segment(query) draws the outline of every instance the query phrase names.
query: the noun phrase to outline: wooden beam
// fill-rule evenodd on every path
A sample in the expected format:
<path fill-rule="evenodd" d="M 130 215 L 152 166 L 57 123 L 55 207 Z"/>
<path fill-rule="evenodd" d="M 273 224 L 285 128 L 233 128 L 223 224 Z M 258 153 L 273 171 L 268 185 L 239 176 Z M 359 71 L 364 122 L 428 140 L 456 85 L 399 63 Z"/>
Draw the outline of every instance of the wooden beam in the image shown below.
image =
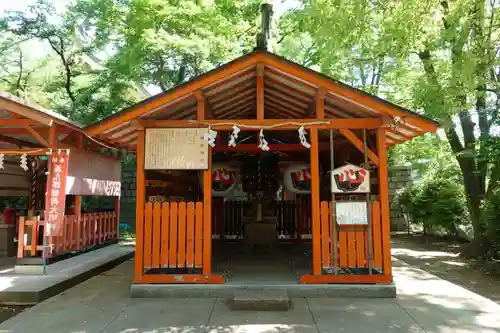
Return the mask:
<path fill-rule="evenodd" d="M 256 98 L 257 107 L 256 118 L 258 120 L 264 120 L 265 116 L 264 107 L 264 68 L 263 64 L 258 64 L 257 67 L 257 76 L 256 85 L 257 89 Z"/>
<path fill-rule="evenodd" d="M 315 107 L 316 119 L 325 119 L 325 103 L 326 89 L 322 88 L 321 88 L 317 90 L 315 98 Z"/>
<path fill-rule="evenodd" d="M 30 119 L 0 119 L 0 126 L 22 127 L 33 125 L 40 125 L 40 123 L 34 120 Z"/>
<path fill-rule="evenodd" d="M 47 140 L 42 137 L 35 129 L 30 126 L 24 126 L 25 130 L 31 134 L 37 141 L 43 145 L 43 146 L 48 147 L 50 146 Z"/>
<path fill-rule="evenodd" d="M 379 160 L 378 174 L 379 194 L 381 217 L 382 246 L 383 256 L 383 275 L 392 280 L 392 269 L 390 245 L 390 211 L 389 196 L 388 175 L 387 154 L 385 129 L 380 127 L 377 131 L 377 149 Z"/>
<path fill-rule="evenodd" d="M 339 129 L 339 132 L 348 140 L 362 153 L 364 153 L 364 147 L 363 143 L 351 130 L 347 129 Z M 375 153 L 372 150 L 368 149 L 368 156 L 373 163 L 377 166 L 379 166 L 379 159 Z"/>
<path fill-rule="evenodd" d="M 6 136 L 0 134 L 0 141 L 6 142 L 17 146 L 20 147 L 38 147 L 40 146 L 34 143 Z"/>
<path fill-rule="evenodd" d="M 197 102 L 197 119 L 205 119 L 206 113 L 205 114 L 206 108 L 205 110 L 206 101 L 205 97 L 201 91 L 199 90 L 198 90 L 194 92 Z"/>
<path fill-rule="evenodd" d="M 49 143 L 51 148 L 56 148 L 58 147 L 57 132 L 57 124 L 52 124 L 54 125 L 50 127 L 49 132 Z"/>
<path fill-rule="evenodd" d="M 237 124 L 240 129 L 260 131 L 260 127 L 273 126 L 273 130 L 295 130 L 302 126 L 306 128 L 329 129 L 374 129 L 380 126 L 381 120 L 376 118 L 370 118 L 366 119 L 360 118 L 355 119 L 327 119 L 323 120 L 311 119 L 266 119 L 262 120 L 250 119 L 244 119 L 231 121 L 231 123 Z M 208 124 L 215 129 L 222 130 L 232 130 L 233 124 L 226 124 L 228 120 L 204 120 L 203 123 L 192 120 L 137 120 L 145 128 L 193 128 L 208 127 Z"/>
<path fill-rule="evenodd" d="M 0 154 L 2 154 L 6 156 L 18 156 L 24 154 L 28 155 L 29 156 L 41 156 L 45 155 L 49 152 L 49 148 L 20 148 L 18 149 L 0 149 Z"/>

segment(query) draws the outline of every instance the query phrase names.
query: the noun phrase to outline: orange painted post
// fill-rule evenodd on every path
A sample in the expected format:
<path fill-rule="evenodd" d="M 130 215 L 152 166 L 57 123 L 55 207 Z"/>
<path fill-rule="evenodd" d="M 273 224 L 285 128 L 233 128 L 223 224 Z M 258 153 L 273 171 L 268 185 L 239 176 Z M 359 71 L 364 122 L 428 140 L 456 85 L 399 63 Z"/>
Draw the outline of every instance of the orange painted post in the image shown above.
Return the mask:
<path fill-rule="evenodd" d="M 351 230 L 347 231 L 347 238 L 348 264 L 348 268 L 352 268 L 356 267 L 356 243 L 355 232 Z"/>
<path fill-rule="evenodd" d="M 195 205 L 192 201 L 187 204 L 187 209 L 186 232 L 186 267 L 192 268 L 194 265 L 194 258 L 195 232 L 194 234 L 195 226 Z"/>
<path fill-rule="evenodd" d="M 177 231 L 178 209 L 178 205 L 175 201 L 170 204 L 170 220 L 169 230 L 170 234 L 169 257 L 169 267 L 177 267 Z"/>
<path fill-rule="evenodd" d="M 152 243 L 152 268 L 160 268 L 160 262 L 161 240 L 161 203 L 153 203 L 153 220 Z"/>
<path fill-rule="evenodd" d="M 203 189 L 204 201 L 203 205 L 204 211 L 204 218 L 203 225 L 204 223 L 203 236 L 203 274 L 207 275 L 211 274 L 211 259 L 212 253 L 211 249 L 212 241 L 212 221 L 211 223 L 212 217 L 211 209 L 212 207 L 212 156 L 211 147 L 208 147 L 208 170 L 204 170 L 204 178 L 203 176 L 204 184 Z"/>
<path fill-rule="evenodd" d="M 195 263 L 195 268 L 199 268 L 203 266 L 203 222 L 204 214 L 203 203 L 197 202 L 195 206 Z"/>
<path fill-rule="evenodd" d="M 388 179 L 387 154 L 385 143 L 385 129 L 380 127 L 377 131 L 377 149 L 379 160 L 378 177 L 381 218 L 382 239 L 383 255 L 383 274 L 392 280 L 392 268 L 390 248 L 390 213 L 389 202 Z"/>
<path fill-rule="evenodd" d="M 118 239 L 119 235 L 120 214 L 120 198 L 119 196 L 115 198 L 114 208 L 115 212 L 115 222 L 112 229 L 113 231 L 112 235 L 113 239 Z"/>
<path fill-rule="evenodd" d="M 329 226 L 329 211 L 328 202 L 323 201 L 321 204 L 321 246 L 322 268 L 330 268 L 330 260 L 329 262 L 330 257 L 329 252 L 330 246 L 329 235 L 330 237 Z"/>
<path fill-rule="evenodd" d="M 31 223 L 32 236 L 31 243 L 31 248 L 30 255 L 32 256 L 36 256 L 36 250 L 38 239 L 38 221 L 34 218 L 30 221 Z"/>
<path fill-rule="evenodd" d="M 25 233 L 25 225 L 26 217 L 22 215 L 19 219 L 19 223 L 18 234 L 17 239 L 18 237 L 18 245 L 17 258 L 22 259 L 24 256 L 24 249 L 25 243 L 24 245 Z"/>
<path fill-rule="evenodd" d="M 82 240 L 83 246 L 81 247 L 86 248 L 89 244 L 89 225 L 88 214 L 83 214 L 82 217 L 83 224 L 82 227 L 82 233 L 83 235 Z"/>
<path fill-rule="evenodd" d="M 373 234 L 374 258 L 374 267 L 380 269 L 381 269 L 383 264 L 382 253 L 382 239 L 380 221 L 380 202 L 375 200 L 372 204 L 372 226 L 373 224 L 372 230 Z"/>
<path fill-rule="evenodd" d="M 256 98 L 256 113 L 257 111 L 256 118 L 258 120 L 262 120 L 265 118 L 264 105 L 264 66 L 263 64 L 259 64 L 257 65 Z"/>
<path fill-rule="evenodd" d="M 75 249 L 77 250 L 81 248 L 82 244 L 81 235 L 82 237 L 82 228 L 81 224 L 82 222 L 81 215 L 75 218 L 75 238 L 76 236 L 75 243 Z"/>
<path fill-rule="evenodd" d="M 342 268 L 346 268 L 348 267 L 347 240 L 347 232 L 344 230 L 339 230 L 339 266 Z"/>
<path fill-rule="evenodd" d="M 144 165 L 145 143 L 145 135 L 144 130 L 139 130 L 137 136 L 136 159 L 136 241 L 134 267 L 134 282 L 139 282 L 142 280 L 144 273 L 144 218 L 145 196 L 145 176 Z"/>
<path fill-rule="evenodd" d="M 152 244 L 153 222 L 153 203 L 146 203 L 145 207 L 144 230 L 144 269 L 148 269 L 152 268 Z"/>
<path fill-rule="evenodd" d="M 178 260 L 177 267 L 185 267 L 186 255 L 186 202 L 180 202 L 178 212 Z"/>
<path fill-rule="evenodd" d="M 76 227 L 75 225 L 76 233 L 76 238 L 75 249 L 79 249 L 81 245 L 81 233 L 82 229 L 80 225 L 81 223 L 81 211 L 82 197 L 78 195 L 75 196 L 74 209 L 74 213 L 76 217 Z M 83 134 L 79 133 L 78 132 L 77 139 L 77 148 L 83 148 L 84 144 L 84 138 Z M 71 160 L 71 155 L 69 157 Z"/>
<path fill-rule="evenodd" d="M 313 274 L 317 275 L 321 274 L 321 249 L 320 245 L 321 241 L 320 210 L 319 167 L 318 133 L 318 129 L 312 128 L 310 131 L 311 144 L 310 153 L 311 175 L 311 186 L 312 232 L 313 262 Z"/>
<path fill-rule="evenodd" d="M 76 224 L 76 217 L 75 215 L 71 215 L 69 216 L 68 217 L 68 221 L 69 227 L 68 225 L 69 241 L 69 250 L 72 251 L 74 250 L 74 247 L 76 243 L 75 237 L 76 227 L 75 222 Z"/>
<path fill-rule="evenodd" d="M 169 242 L 169 203 L 167 202 L 162 203 L 161 220 L 161 245 L 160 264 L 162 268 L 166 267 L 168 266 Z"/>
<path fill-rule="evenodd" d="M 357 267 L 360 268 L 366 267 L 366 261 L 365 240 L 365 230 L 356 230 L 355 232 L 356 244 L 356 255 Z"/>

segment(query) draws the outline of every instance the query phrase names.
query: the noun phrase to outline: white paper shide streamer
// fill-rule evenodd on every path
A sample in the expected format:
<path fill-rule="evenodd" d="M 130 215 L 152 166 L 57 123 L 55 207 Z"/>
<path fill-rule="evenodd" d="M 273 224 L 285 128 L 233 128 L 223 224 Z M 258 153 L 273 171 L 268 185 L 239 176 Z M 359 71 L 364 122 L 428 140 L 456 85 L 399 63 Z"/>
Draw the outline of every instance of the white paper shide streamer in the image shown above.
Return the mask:
<path fill-rule="evenodd" d="M 4 154 L 0 154 L 0 169 L 4 169 Z"/>
<path fill-rule="evenodd" d="M 258 147 L 263 151 L 269 151 L 270 149 L 268 145 L 268 143 L 264 136 L 263 131 L 263 129 L 260 130 L 259 139 L 259 143 Z"/>
<path fill-rule="evenodd" d="M 215 131 L 210 128 L 209 127 L 208 133 L 205 134 L 203 138 L 206 142 L 207 141 L 210 146 L 213 147 L 215 146 L 215 143 L 217 135 L 217 131 Z"/>
<path fill-rule="evenodd" d="M 28 171 L 29 169 L 28 165 L 27 164 L 27 156 L 26 154 L 22 154 L 20 158 L 20 166 L 24 171 Z"/>
<path fill-rule="evenodd" d="M 232 128 L 233 128 L 233 132 L 231 133 L 229 143 L 228 141 L 228 146 L 232 147 L 236 147 L 236 141 L 238 137 L 238 135 L 240 131 L 239 126 L 238 128 L 235 124 Z"/>
<path fill-rule="evenodd" d="M 304 126 L 302 126 L 298 129 L 299 137 L 300 141 L 303 146 L 308 149 L 312 146 L 308 143 L 305 134 L 306 136 L 306 132 Z"/>

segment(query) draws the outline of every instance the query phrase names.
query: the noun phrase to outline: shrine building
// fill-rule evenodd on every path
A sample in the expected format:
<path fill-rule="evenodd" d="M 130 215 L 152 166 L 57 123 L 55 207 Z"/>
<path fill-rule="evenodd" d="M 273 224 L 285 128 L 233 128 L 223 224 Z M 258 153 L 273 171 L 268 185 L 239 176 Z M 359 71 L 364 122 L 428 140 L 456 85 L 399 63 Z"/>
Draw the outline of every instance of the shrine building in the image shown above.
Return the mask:
<path fill-rule="evenodd" d="M 47 266 L 59 260 L 111 244 L 118 242 L 118 234 L 121 176 L 121 163 L 120 158 L 102 155 L 101 149 L 108 146 L 88 136 L 82 126 L 62 116 L 4 92 L 0 92 L 0 196 L 12 201 L 2 208 L 2 220 L 0 224 L 0 257 L 16 257 L 15 272 L 20 274 L 31 273 L 44 273 Z M 97 204 L 89 200 L 84 206 L 85 197 L 93 197 L 95 202 L 101 196 L 101 202 Z M 25 199 L 14 203 L 16 197 Z"/>
<path fill-rule="evenodd" d="M 133 284 L 242 284 L 246 283 L 319 284 L 373 284 L 388 285 L 392 283 L 387 151 L 390 147 L 438 129 L 437 123 L 411 111 L 354 88 L 262 49 L 258 49 L 176 87 L 147 99 L 88 127 L 85 132 L 98 142 L 136 152 L 137 157 L 136 210 L 136 245 Z"/>

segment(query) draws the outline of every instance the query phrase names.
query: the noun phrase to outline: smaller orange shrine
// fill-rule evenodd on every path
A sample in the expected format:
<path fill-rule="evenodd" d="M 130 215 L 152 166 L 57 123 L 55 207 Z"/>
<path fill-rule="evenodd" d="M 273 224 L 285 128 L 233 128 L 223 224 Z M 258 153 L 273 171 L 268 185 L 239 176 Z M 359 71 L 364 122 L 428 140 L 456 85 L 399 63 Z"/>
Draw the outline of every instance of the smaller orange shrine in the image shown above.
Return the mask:
<path fill-rule="evenodd" d="M 373 283 L 388 284 L 392 282 L 387 164 L 387 148 L 436 129 L 438 124 L 417 114 L 308 69 L 264 50 L 257 50 L 179 86 L 145 100 L 87 128 L 88 134 L 103 142 L 135 151 L 137 158 L 135 284 L 162 283 L 232 283 L 252 266 L 259 278 L 286 260 L 292 268 L 283 268 L 298 276 L 296 282 L 310 284 L 347 283 Z M 264 255 L 255 249 L 262 243 L 268 246 Z"/>
<path fill-rule="evenodd" d="M 99 150 L 107 146 L 87 136 L 81 126 L 57 114 L 26 102 L 9 94 L 0 92 L 0 177 L 0 195 L 5 196 L 19 196 L 28 197 L 28 207 L 24 212 L 20 212 L 15 216 L 17 247 L 17 265 L 39 265 L 63 258 L 66 254 L 84 251 L 118 241 L 118 237 L 121 161 L 117 158 L 101 155 Z M 99 207 L 82 207 L 82 196 L 105 196 L 111 199 L 110 206 L 106 209 Z M 15 179 L 10 175 L 15 170 Z"/>

